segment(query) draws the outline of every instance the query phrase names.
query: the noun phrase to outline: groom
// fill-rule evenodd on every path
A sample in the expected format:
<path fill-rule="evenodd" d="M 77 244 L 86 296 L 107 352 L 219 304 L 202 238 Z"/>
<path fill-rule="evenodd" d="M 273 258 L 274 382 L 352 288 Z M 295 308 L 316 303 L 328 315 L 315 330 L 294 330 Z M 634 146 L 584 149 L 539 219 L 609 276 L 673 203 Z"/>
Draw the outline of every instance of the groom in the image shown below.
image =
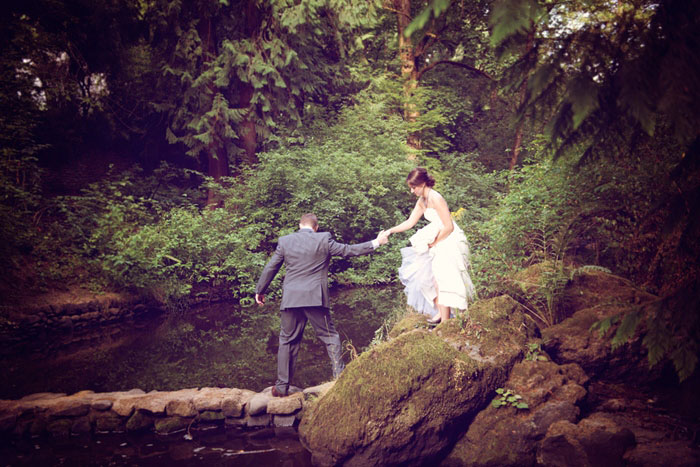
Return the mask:
<path fill-rule="evenodd" d="M 279 238 L 277 247 L 272 257 L 265 267 L 257 284 L 255 299 L 260 307 L 265 303 L 265 291 L 284 262 L 286 266 L 286 274 L 283 283 L 283 293 L 281 305 L 281 325 L 279 339 L 277 382 L 272 389 L 272 395 L 278 397 L 287 395 L 294 370 L 294 364 L 300 345 L 307 320 L 311 322 L 317 336 L 326 346 L 332 365 L 333 377 L 337 378 L 344 368 L 340 339 L 331 319 L 329 310 L 328 271 L 331 256 L 356 256 L 370 253 L 380 245 L 388 243 L 387 236 L 382 233 L 374 240 L 354 245 L 349 245 L 335 242 L 329 232 L 318 232 L 318 222 L 315 214 L 309 213 L 301 217 L 299 231 Z"/>

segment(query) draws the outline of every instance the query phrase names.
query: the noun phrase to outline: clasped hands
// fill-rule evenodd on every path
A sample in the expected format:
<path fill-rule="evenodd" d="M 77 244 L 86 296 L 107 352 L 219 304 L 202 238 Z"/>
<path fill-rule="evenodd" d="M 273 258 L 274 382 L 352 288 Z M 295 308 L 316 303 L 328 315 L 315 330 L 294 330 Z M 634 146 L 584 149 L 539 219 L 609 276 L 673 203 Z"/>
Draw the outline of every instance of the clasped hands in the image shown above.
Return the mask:
<path fill-rule="evenodd" d="M 383 245 L 387 243 L 388 243 L 388 238 L 390 234 L 390 230 L 383 230 L 381 231 L 380 231 L 376 239 L 378 241 L 379 245 Z"/>

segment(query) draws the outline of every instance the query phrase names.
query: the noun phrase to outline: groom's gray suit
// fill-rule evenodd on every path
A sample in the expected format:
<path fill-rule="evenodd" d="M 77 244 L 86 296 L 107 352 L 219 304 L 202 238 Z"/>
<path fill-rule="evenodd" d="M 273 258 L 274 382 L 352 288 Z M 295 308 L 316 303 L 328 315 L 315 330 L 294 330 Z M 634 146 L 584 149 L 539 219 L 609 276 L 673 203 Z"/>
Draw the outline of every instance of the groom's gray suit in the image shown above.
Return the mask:
<path fill-rule="evenodd" d="M 279 238 L 277 247 L 272 257 L 266 265 L 256 286 L 256 295 L 263 295 L 284 262 L 286 269 L 281 306 L 281 324 L 278 355 L 278 373 L 275 388 L 278 394 L 287 395 L 294 370 L 294 364 L 300 345 L 307 320 L 311 322 L 317 336 L 326 346 L 332 364 L 333 376 L 337 377 L 344 368 L 340 338 L 334 326 L 329 312 L 328 271 L 331 256 L 356 256 L 372 252 L 378 245 L 376 240 L 354 245 L 343 244 L 334 241 L 329 232 L 316 232 L 311 228 L 301 227 L 299 231 Z"/>

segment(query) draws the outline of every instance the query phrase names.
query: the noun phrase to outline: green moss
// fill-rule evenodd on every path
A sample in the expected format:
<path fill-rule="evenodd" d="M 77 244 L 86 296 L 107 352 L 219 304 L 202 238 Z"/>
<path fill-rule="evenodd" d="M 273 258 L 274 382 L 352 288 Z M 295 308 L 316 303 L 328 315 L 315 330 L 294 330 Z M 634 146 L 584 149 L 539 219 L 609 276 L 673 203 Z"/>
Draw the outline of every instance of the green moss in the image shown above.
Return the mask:
<path fill-rule="evenodd" d="M 393 339 L 404 333 L 417 329 L 427 329 L 428 327 L 426 319 L 426 316 L 418 313 L 409 313 L 395 324 L 389 333 L 389 337 Z"/>
<path fill-rule="evenodd" d="M 137 410 L 129 419 L 126 424 L 126 431 L 138 431 L 148 429 L 153 426 L 153 416 L 141 410 Z"/>
<path fill-rule="evenodd" d="M 510 355 L 514 352 L 519 353 L 524 350 L 528 339 L 535 334 L 535 328 L 529 327 L 520 305 L 510 297 L 506 295 L 479 301 L 469 308 L 466 319 L 455 318 L 440 324 L 436 330 L 437 334 L 447 340 L 455 347 L 472 354 L 477 349 L 480 356 L 485 359 L 497 358 L 501 355 Z"/>
<path fill-rule="evenodd" d="M 154 423 L 155 427 L 155 431 L 160 434 L 167 434 L 175 432 L 186 428 L 190 423 L 192 419 L 190 419 L 178 416 L 169 416 L 171 417 L 160 418 L 156 419 Z"/>
<path fill-rule="evenodd" d="M 200 421 L 210 421 L 208 422 L 216 421 L 220 421 L 226 419 L 223 413 L 219 411 L 203 411 L 198 415 L 197 420 Z"/>
<path fill-rule="evenodd" d="M 345 450 L 343 444 L 356 437 L 359 432 L 368 443 L 382 436 L 400 436 L 410 432 L 411 427 L 431 413 L 446 413 L 462 398 L 457 394 L 466 387 L 468 378 L 477 372 L 479 365 L 463 353 L 457 351 L 443 340 L 432 333 L 419 330 L 400 335 L 390 342 L 381 344 L 364 353 L 349 365 L 334 386 L 316 406 L 305 412 L 300 431 L 306 432 L 308 439 L 321 435 L 324 440 L 337 444 L 330 449 L 337 452 Z M 339 413 L 343 418 L 343 423 L 336 423 Z M 430 388 L 423 383 L 430 380 Z"/>

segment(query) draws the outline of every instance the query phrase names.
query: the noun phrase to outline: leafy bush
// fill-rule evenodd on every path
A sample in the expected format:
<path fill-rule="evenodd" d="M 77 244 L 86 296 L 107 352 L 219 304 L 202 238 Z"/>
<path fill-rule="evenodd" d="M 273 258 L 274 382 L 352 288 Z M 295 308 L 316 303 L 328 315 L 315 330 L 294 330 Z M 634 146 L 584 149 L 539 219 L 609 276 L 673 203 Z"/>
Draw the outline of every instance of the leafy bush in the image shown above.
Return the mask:
<path fill-rule="evenodd" d="M 381 103 L 367 101 L 346 109 L 340 114 L 338 122 L 330 127 L 319 126 L 310 130 L 304 145 L 286 147 L 258 155 L 261 163 L 249 173 L 244 187 L 228 198 L 229 204 L 247 215 L 248 222 L 257 227 L 263 237 L 262 250 L 268 255 L 272 252 L 278 236 L 296 231 L 300 216 L 306 212 L 313 212 L 318 216 L 321 230 L 330 231 L 337 242 L 356 243 L 374 239 L 380 230 L 390 227 L 409 213 L 413 203 L 405 183 L 405 177 L 414 164 L 407 161 L 405 147 L 406 132 L 401 118 L 385 116 Z M 347 284 L 372 284 L 389 282 L 400 264 L 400 256 L 396 242 L 377 254 L 347 259 L 335 259 L 331 267 L 334 282 Z"/>

